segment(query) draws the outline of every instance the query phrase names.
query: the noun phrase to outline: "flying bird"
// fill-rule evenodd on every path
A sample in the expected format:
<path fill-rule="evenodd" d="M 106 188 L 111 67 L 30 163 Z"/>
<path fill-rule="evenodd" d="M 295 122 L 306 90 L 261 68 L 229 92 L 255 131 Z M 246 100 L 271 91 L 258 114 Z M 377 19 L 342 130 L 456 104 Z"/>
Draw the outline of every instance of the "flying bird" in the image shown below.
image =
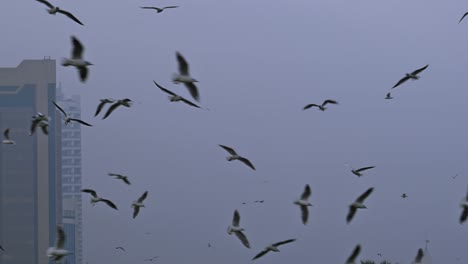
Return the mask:
<path fill-rule="evenodd" d="M 408 197 L 406 193 L 404 193 L 400 196 L 403 198 L 407 198 Z"/>
<path fill-rule="evenodd" d="M 0 245 L 0 250 L 4 252 L 5 251 L 3 247 Z"/>
<path fill-rule="evenodd" d="M 308 206 L 312 206 L 312 204 L 308 202 L 308 198 L 309 198 L 311 194 L 311 190 L 309 184 L 307 184 L 301 196 L 301 198 L 295 201 L 294 200 L 294 204 L 299 205 L 302 213 L 301 215 L 302 217 L 302 221 L 304 225 L 307 223 L 308 219 L 309 212 L 308 211 Z"/>
<path fill-rule="evenodd" d="M 363 209 L 367 208 L 363 203 L 366 198 L 371 194 L 374 188 L 372 188 L 374 187 L 370 188 L 360 196 L 356 199 L 356 201 L 352 203 L 349 207 L 349 212 L 346 218 L 348 225 L 353 218 L 358 208 L 359 209 Z"/>
<path fill-rule="evenodd" d="M 73 253 L 65 249 L 64 248 L 66 237 L 65 238 L 65 233 L 62 227 L 58 226 L 57 227 L 57 234 L 56 243 L 55 247 L 49 247 L 47 250 L 47 256 L 50 258 L 54 259 L 55 263 L 61 259 L 65 256 L 69 255 Z"/>
<path fill-rule="evenodd" d="M 94 116 L 97 116 L 102 110 L 105 104 L 109 103 L 113 103 L 115 100 L 113 99 L 108 98 L 104 99 L 100 99 L 100 102 L 97 108 Z"/>
<path fill-rule="evenodd" d="M 358 244 L 354 249 L 352 253 L 348 258 L 345 264 L 356 264 L 356 260 L 358 256 L 359 255 L 361 250 L 361 246 Z"/>
<path fill-rule="evenodd" d="M 318 107 L 321 111 L 325 111 L 327 108 L 326 109 L 325 105 L 330 104 L 338 104 L 338 102 L 334 100 L 328 99 L 326 100 L 320 105 L 314 104 L 310 104 L 306 105 L 303 109 L 304 110 L 308 109 L 312 107 Z"/>
<path fill-rule="evenodd" d="M 148 192 L 149 191 L 145 191 L 141 196 L 141 198 L 140 196 L 136 202 L 135 200 L 132 204 L 133 209 L 134 208 L 133 217 L 134 219 L 138 215 L 140 208 L 141 207 L 145 207 L 145 204 L 144 206 L 143 201 L 147 198 Z"/>
<path fill-rule="evenodd" d="M 73 118 L 68 115 L 54 100 L 53 103 L 58 110 L 64 115 L 66 119 L 65 120 L 65 125 L 67 125 L 72 121 L 78 122 L 79 123 L 83 125 L 89 126 L 93 126 L 79 119 Z"/>
<path fill-rule="evenodd" d="M 406 76 L 399 80 L 392 88 L 392 89 L 395 88 L 410 79 L 414 80 L 418 80 L 420 77 L 419 78 L 418 74 L 425 70 L 428 66 L 429 65 L 427 65 L 423 67 L 414 71 L 411 73 L 406 73 Z"/>
<path fill-rule="evenodd" d="M 282 245 L 296 241 L 296 239 L 290 239 L 283 241 L 272 244 L 268 246 L 262 251 L 255 256 L 254 257 L 252 260 L 258 259 L 266 254 L 270 251 L 275 252 L 280 252 L 278 248 L 278 246 Z"/>
<path fill-rule="evenodd" d="M 227 152 L 232 155 L 225 158 L 229 161 L 238 160 L 242 162 L 251 168 L 251 169 L 256 170 L 254 166 L 248 159 L 241 156 L 237 154 L 235 150 L 229 147 L 222 145 L 218 145 L 227 151 Z"/>
<path fill-rule="evenodd" d="M 159 257 L 157 256 L 147 259 L 143 260 L 145 261 L 152 261 L 157 258 Z"/>
<path fill-rule="evenodd" d="M 49 9 L 47 10 L 49 14 L 56 15 L 54 14 L 59 13 L 63 14 L 77 23 L 81 25 L 83 25 L 83 23 L 77 19 L 74 15 L 67 11 L 63 10 L 56 6 L 54 6 L 47 1 L 45 0 L 35 0 L 46 5 Z"/>
<path fill-rule="evenodd" d="M 419 248 L 419 249 L 415 258 L 413 262 L 413 264 L 417 264 L 422 263 L 422 258 L 423 260 L 424 253 L 422 249 L 423 248 Z"/>
<path fill-rule="evenodd" d="M 120 245 L 119 247 L 115 247 L 115 249 L 119 249 L 125 252 L 127 251 L 122 247 Z"/>
<path fill-rule="evenodd" d="M 130 181 L 128 180 L 128 176 L 122 175 L 120 174 L 108 173 L 108 176 L 113 176 L 117 179 L 121 180 L 128 185 L 131 185 Z"/>
<path fill-rule="evenodd" d="M 130 107 L 133 101 L 130 99 L 126 98 L 124 99 L 118 100 L 118 101 L 111 106 L 110 106 L 108 110 L 102 119 L 106 119 L 117 107 L 121 106 Z"/>
<path fill-rule="evenodd" d="M 104 199 L 98 196 L 96 192 L 97 191 L 95 191 L 91 189 L 82 189 L 81 192 L 83 192 L 91 194 L 92 198 L 91 198 L 90 202 L 93 206 L 98 202 L 103 202 L 105 203 L 110 207 L 116 210 L 118 210 L 117 206 L 112 202 L 110 200 Z"/>
<path fill-rule="evenodd" d="M 388 92 L 385 98 L 385 99 L 390 100 L 388 99 L 393 99 L 393 96 L 392 98 L 390 91 L 389 94 Z"/>
<path fill-rule="evenodd" d="M 163 10 L 171 8 L 177 8 L 180 6 L 167 6 L 162 8 L 154 7 L 140 7 L 143 9 L 152 9 L 157 11 L 157 13 L 161 13 Z"/>
<path fill-rule="evenodd" d="M 16 144 L 15 141 L 11 140 L 9 136 L 10 129 L 8 128 L 7 127 L 4 131 L 3 136 L 4 134 L 4 139 L 2 140 L 2 144 L 11 144 L 15 145 Z"/>
<path fill-rule="evenodd" d="M 198 89 L 194 83 L 198 81 L 190 76 L 189 69 L 189 65 L 183 56 L 178 52 L 176 52 L 176 57 L 178 62 L 179 68 L 179 74 L 174 74 L 173 77 L 173 81 L 175 84 L 180 83 L 184 83 L 193 98 L 198 102 L 199 102 L 199 96 Z"/>
<path fill-rule="evenodd" d="M 362 172 L 366 171 L 367 170 L 375 168 L 375 166 L 370 166 L 368 167 L 363 167 L 355 170 L 351 170 L 351 172 L 355 175 L 359 177 L 363 176 Z"/>
<path fill-rule="evenodd" d="M 170 95 L 169 98 L 170 101 L 173 102 L 181 101 L 189 105 L 197 108 L 201 108 L 201 107 L 193 103 L 179 95 L 176 94 L 166 89 L 158 84 L 154 81 L 153 81 L 156 86 L 166 93 Z"/>
<path fill-rule="evenodd" d="M 71 57 L 70 59 L 66 58 L 64 58 L 62 62 L 62 66 L 72 66 L 76 67 L 79 73 L 80 78 L 81 82 L 85 82 L 87 78 L 88 74 L 88 67 L 86 66 L 94 65 L 91 63 L 83 59 L 84 47 L 81 43 L 75 36 L 71 36 L 72 44 L 73 48 L 72 49 Z"/>
<path fill-rule="evenodd" d="M 232 225 L 228 227 L 227 231 L 230 236 L 233 232 L 236 235 L 245 247 L 250 248 L 250 245 L 248 240 L 244 233 L 241 231 L 245 231 L 243 227 L 242 229 L 239 225 L 240 221 L 240 215 L 238 211 L 236 209 L 234 212 L 232 223 Z"/>
<path fill-rule="evenodd" d="M 466 195 L 463 199 L 460 205 L 463 209 L 462 213 L 460 217 L 460 224 L 463 224 L 468 218 L 468 191 Z"/>
<path fill-rule="evenodd" d="M 459 21 L 459 24 L 468 14 L 468 12 L 464 13 L 464 14 Z"/>
<path fill-rule="evenodd" d="M 253 202 L 255 203 L 264 203 L 264 200 L 257 200 L 255 201 Z"/>
<path fill-rule="evenodd" d="M 36 127 L 40 127 L 45 135 L 48 135 L 48 124 L 50 118 L 39 112 L 37 114 L 32 117 L 32 121 L 29 135 L 31 136 L 34 134 Z"/>

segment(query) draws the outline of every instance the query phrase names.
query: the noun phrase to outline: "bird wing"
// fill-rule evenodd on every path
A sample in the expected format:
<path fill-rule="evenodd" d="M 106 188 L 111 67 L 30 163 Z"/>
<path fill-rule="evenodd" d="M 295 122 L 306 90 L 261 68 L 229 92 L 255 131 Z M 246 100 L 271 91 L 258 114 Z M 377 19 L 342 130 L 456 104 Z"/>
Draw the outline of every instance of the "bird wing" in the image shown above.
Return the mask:
<path fill-rule="evenodd" d="M 58 12 L 59 13 L 61 13 L 65 15 L 69 18 L 76 22 L 77 23 L 81 25 L 83 25 L 83 23 L 77 19 L 74 15 L 67 11 L 59 9 Z"/>
<path fill-rule="evenodd" d="M 355 261 L 361 250 L 361 246 L 358 244 L 354 249 L 352 253 L 347 260 L 346 264 L 347 263 L 355 263 Z"/>
<path fill-rule="evenodd" d="M 303 200 L 307 200 L 310 196 L 311 194 L 311 190 L 309 184 L 306 184 L 304 191 L 301 196 L 302 201 Z"/>
<path fill-rule="evenodd" d="M 120 249 L 124 251 L 127 251 L 122 247 L 118 247 L 115 249 Z"/>
<path fill-rule="evenodd" d="M 72 118 L 69 120 L 75 121 L 83 125 L 89 126 L 93 126 L 92 125 L 83 121 L 79 119 Z"/>
<path fill-rule="evenodd" d="M 255 256 L 252 260 L 258 259 L 259 258 L 263 256 L 268 253 L 269 249 L 266 249 L 262 251 Z"/>
<path fill-rule="evenodd" d="M 420 73 L 425 70 L 428 66 L 428 65 L 425 66 L 412 72 L 412 75 L 416 75 Z"/>
<path fill-rule="evenodd" d="M 250 248 L 250 245 L 248 240 L 244 233 L 242 231 L 238 231 L 234 233 L 236 234 L 235 235 L 240 239 L 242 243 L 245 247 Z"/>
<path fill-rule="evenodd" d="M 167 6 L 165 7 L 161 8 L 163 9 L 176 8 L 180 7 L 178 6 Z"/>
<path fill-rule="evenodd" d="M 176 55 L 179 66 L 179 73 L 182 75 L 189 75 L 189 66 L 187 62 L 183 56 L 178 52 L 176 52 Z"/>
<path fill-rule="evenodd" d="M 138 200 L 139 203 L 141 203 L 147 198 L 148 192 L 149 191 L 145 191 Z"/>
<path fill-rule="evenodd" d="M 315 107 L 319 107 L 319 105 L 315 104 L 309 104 L 305 106 L 304 106 L 303 110 L 310 109 L 308 108 Z"/>
<path fill-rule="evenodd" d="M 375 168 L 375 166 L 367 166 L 369 167 L 365 167 L 357 169 L 356 172 L 360 172 L 370 169 Z"/>
<path fill-rule="evenodd" d="M 52 9 L 55 7 L 47 1 L 43 0 L 35 0 L 37 1 L 44 4 L 51 9 Z"/>
<path fill-rule="evenodd" d="M 121 176 L 120 174 L 110 173 L 108 173 L 108 176 L 118 176 L 116 177 Z"/>
<path fill-rule="evenodd" d="M 4 138 L 7 140 L 11 139 L 9 137 L 9 128 L 6 128 L 4 131 Z"/>
<path fill-rule="evenodd" d="M 354 206 L 350 206 L 349 209 L 349 211 L 346 218 L 347 223 L 349 223 L 353 218 L 357 210 Z"/>
<path fill-rule="evenodd" d="M 397 82 L 392 88 L 392 89 L 395 88 L 400 85 L 407 81 L 409 78 L 410 77 L 406 76 L 404 77 Z"/>
<path fill-rule="evenodd" d="M 296 239 L 290 239 L 286 240 L 279 242 L 273 244 L 273 246 L 277 247 L 281 245 L 282 245 L 296 241 Z"/>
<path fill-rule="evenodd" d="M 329 99 L 325 100 L 322 104 L 322 106 L 325 106 L 327 104 L 338 104 L 338 102 L 334 100 Z"/>
<path fill-rule="evenodd" d="M 126 178 L 122 178 L 122 179 L 127 185 L 131 185 L 130 181 L 125 177 Z"/>
<path fill-rule="evenodd" d="M 236 210 L 235 209 L 233 217 L 232 224 L 234 227 L 238 227 L 240 222 L 240 215 L 238 211 Z"/>
<path fill-rule="evenodd" d="M 181 98 L 181 102 L 182 101 L 187 104 L 194 107 L 198 108 L 202 108 L 201 107 L 184 98 Z"/>
<path fill-rule="evenodd" d="M 460 224 L 464 223 L 468 218 L 468 207 L 466 206 L 464 206 L 463 209 L 462 213 L 460 217 Z"/>
<path fill-rule="evenodd" d="M 4 248 L 0 245 L 0 250 L 4 252 Z"/>
<path fill-rule="evenodd" d="M 419 249 L 414 261 L 416 263 L 421 263 L 421 261 L 424 255 L 424 253 L 422 249 L 423 248 L 419 248 Z"/>
<path fill-rule="evenodd" d="M 159 88 L 166 93 L 171 95 L 176 96 L 176 94 L 172 92 L 161 86 L 153 80 L 154 84 Z"/>
<path fill-rule="evenodd" d="M 72 58 L 75 59 L 82 59 L 82 55 L 84 51 L 84 48 L 80 41 L 74 36 L 72 36 L 72 43 L 73 47 L 72 52 Z"/>
<path fill-rule="evenodd" d="M 138 215 L 140 208 L 141 207 L 135 206 L 134 207 L 133 218 L 136 218 L 137 214 Z"/>
<path fill-rule="evenodd" d="M 121 105 L 118 101 L 117 103 L 115 103 L 110 107 L 109 108 L 106 113 L 102 119 L 106 119 L 117 107 Z"/>
<path fill-rule="evenodd" d="M 140 7 L 143 9 L 153 9 L 159 11 L 157 12 L 161 12 L 163 9 L 156 7 Z"/>
<path fill-rule="evenodd" d="M 254 166 L 247 158 L 241 157 L 240 156 L 239 160 L 251 168 L 251 169 L 256 170 Z"/>
<path fill-rule="evenodd" d="M 237 155 L 236 151 L 233 149 L 224 145 L 218 145 L 221 147 L 226 150 L 229 154 L 233 155 Z"/>
<path fill-rule="evenodd" d="M 79 67 L 78 69 L 81 82 L 85 82 L 87 78 L 88 72 L 88 68 L 86 67 Z"/>
<path fill-rule="evenodd" d="M 101 101 L 99 104 L 95 113 L 95 116 L 97 116 L 102 110 L 104 106 L 107 102 L 108 101 L 102 100 Z"/>
<path fill-rule="evenodd" d="M 95 191 L 91 189 L 82 189 L 81 192 L 83 192 L 91 194 L 94 198 L 98 198 L 96 191 Z"/>
<path fill-rule="evenodd" d="M 465 198 L 466 201 L 468 201 L 468 190 Z"/>
<path fill-rule="evenodd" d="M 303 224 L 305 225 L 307 223 L 308 219 L 309 211 L 308 212 L 308 207 L 303 205 L 300 205 L 301 211 L 301 215 Z"/>
<path fill-rule="evenodd" d="M 468 13 L 467 11 L 461 18 L 459 21 L 459 24 L 465 17 L 466 15 L 467 17 Z"/>
<path fill-rule="evenodd" d="M 57 233 L 56 248 L 58 249 L 62 249 L 64 247 L 65 241 L 65 233 L 62 227 L 58 226 L 57 227 Z"/>
<path fill-rule="evenodd" d="M 198 102 L 199 102 L 199 96 L 198 89 L 194 83 L 184 83 L 184 84 L 189 91 L 192 97 Z"/>
<path fill-rule="evenodd" d="M 43 125 L 42 127 L 41 125 L 41 128 L 44 134 L 48 135 L 48 128 L 47 130 L 48 126 L 47 125 Z"/>
<path fill-rule="evenodd" d="M 52 101 L 55 106 L 59 111 L 63 113 L 64 116 L 65 114 L 66 118 L 68 116 L 64 110 L 54 101 Z"/>
<path fill-rule="evenodd" d="M 370 188 L 360 196 L 356 199 L 356 202 L 363 203 L 363 202 L 372 192 L 374 188 L 372 187 Z"/>
<path fill-rule="evenodd" d="M 117 206 L 111 201 L 106 199 L 102 199 L 101 201 L 105 203 L 110 207 L 116 210 L 118 210 Z"/>

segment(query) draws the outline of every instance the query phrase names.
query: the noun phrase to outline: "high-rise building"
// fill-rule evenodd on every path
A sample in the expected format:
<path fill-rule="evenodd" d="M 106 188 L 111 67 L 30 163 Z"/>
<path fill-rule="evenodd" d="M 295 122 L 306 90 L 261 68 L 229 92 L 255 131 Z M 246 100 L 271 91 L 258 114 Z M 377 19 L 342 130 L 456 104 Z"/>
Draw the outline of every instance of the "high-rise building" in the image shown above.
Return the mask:
<path fill-rule="evenodd" d="M 17 145 L 10 145 L 0 144 L 0 244 L 6 249 L 0 256 L 0 264 L 46 264 L 50 262 L 46 254 L 47 248 L 55 243 L 56 233 L 56 225 L 61 222 L 61 187 L 60 168 L 61 143 L 60 124 L 52 100 L 55 100 L 56 90 L 56 61 L 49 59 L 41 60 L 24 60 L 15 68 L 0 68 L 0 130 L 3 134 L 4 129 L 10 128 L 10 138 L 15 141 Z M 38 111 L 50 117 L 48 135 L 43 134 L 42 129 L 37 129 L 33 135 L 29 136 L 32 118 Z"/>
<path fill-rule="evenodd" d="M 82 199 L 81 190 L 82 186 L 81 155 L 81 125 L 77 123 L 72 122 L 67 125 L 62 125 L 62 176 L 62 189 L 64 217 L 65 232 L 67 237 L 66 245 L 66 249 L 74 253 L 74 255 L 68 257 L 69 264 L 82 264 Z M 79 95 L 74 95 L 66 98 L 59 84 L 57 95 L 57 102 L 62 109 L 71 117 L 81 119 L 81 104 Z M 73 221 L 70 220 L 73 213 Z"/>

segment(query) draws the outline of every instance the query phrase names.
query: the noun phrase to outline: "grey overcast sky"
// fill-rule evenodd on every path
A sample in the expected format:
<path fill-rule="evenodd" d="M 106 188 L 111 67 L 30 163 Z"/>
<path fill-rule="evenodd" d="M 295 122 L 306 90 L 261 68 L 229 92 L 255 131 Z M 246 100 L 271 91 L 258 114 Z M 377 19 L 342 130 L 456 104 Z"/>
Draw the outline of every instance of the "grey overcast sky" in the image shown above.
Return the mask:
<path fill-rule="evenodd" d="M 299 240 L 255 261 L 260 263 L 343 263 L 357 243 L 363 244 L 360 259 L 377 258 L 377 252 L 393 262 L 410 263 L 427 238 L 434 263 L 456 263 L 456 257 L 468 262 L 467 227 L 457 223 L 461 212 L 459 204 L 467 189 L 468 124 L 466 118 L 468 72 L 468 20 L 458 24 L 458 20 L 468 9 L 467 1 L 407 0 L 226 1 L 214 0 L 185 1 L 181 0 L 64 0 L 51 2 L 76 15 L 86 26 L 80 26 L 62 15 L 50 16 L 43 5 L 34 1 L 3 0 L 0 5 L 1 67 L 15 67 L 24 59 L 42 59 L 45 55 L 57 60 L 57 83 L 61 82 L 67 94 L 80 94 L 82 98 L 82 119 L 95 125 L 82 128 L 83 150 L 83 187 L 94 189 L 117 204 L 118 212 L 101 205 L 89 206 L 89 196 L 84 194 L 84 259 L 90 263 L 136 263 L 159 254 L 159 264 L 194 263 L 246 263 L 269 243 L 291 238 Z M 201 104 L 211 111 L 195 109 L 180 103 L 173 103 L 152 83 L 153 79 L 170 90 L 190 98 L 185 86 L 172 84 L 171 77 L 177 70 L 175 51 L 180 51 L 189 62 L 192 76 L 199 80 Z M 76 35 L 85 47 L 84 57 L 93 63 L 87 83 L 81 83 L 74 68 L 60 66 L 61 58 L 70 56 L 72 35 Z M 130 108 L 117 109 L 107 120 L 92 117 L 100 98 L 128 98 L 137 102 Z M 292 203 L 302 192 L 305 184 L 310 184 L 312 191 L 309 225 L 301 225 L 299 208 Z M 241 222 L 253 248 L 247 250 L 235 236 L 229 236 L 226 231 L 235 209 L 241 213 Z M 376 187 L 366 202 L 368 210 L 360 210 L 349 226 L 345 221 L 349 204 L 369 187 Z M 428 64 L 419 81 L 410 81 L 393 90 L 394 100 L 384 100 L 385 95 L 404 74 Z M 258 169 L 254 172 L 238 161 L 226 162 L 227 154 L 218 144 L 231 146 L 251 160 Z M 150 191 L 146 205 L 134 221 L 130 206 L 146 190 Z M 316 109 L 301 110 L 307 103 L 319 103 L 328 98 L 340 102 L 322 113 Z M 107 176 L 107 172 L 128 174 L 133 184 L 128 186 Z M 350 167 L 377 166 L 360 179 L 351 174 Z M 180 5 L 178 9 L 166 10 L 159 14 L 138 7 Z M 114 250 L 115 245 L 126 247 L 127 253 Z M 241 204 L 264 199 L 264 204 Z M 399 198 L 402 193 L 408 193 L 408 199 Z"/>

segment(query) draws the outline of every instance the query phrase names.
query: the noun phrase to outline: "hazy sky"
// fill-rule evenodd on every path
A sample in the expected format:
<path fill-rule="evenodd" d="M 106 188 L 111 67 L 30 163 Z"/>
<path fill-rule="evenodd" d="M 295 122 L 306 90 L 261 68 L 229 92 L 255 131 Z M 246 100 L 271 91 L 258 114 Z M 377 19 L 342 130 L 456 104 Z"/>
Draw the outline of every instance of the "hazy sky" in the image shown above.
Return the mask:
<path fill-rule="evenodd" d="M 393 262 L 410 263 L 427 238 L 434 263 L 456 263 L 455 258 L 468 260 L 467 227 L 457 223 L 461 212 L 459 204 L 467 189 L 468 124 L 466 118 L 468 72 L 468 21 L 457 24 L 462 14 L 468 10 L 467 1 L 407 0 L 232 1 L 206 0 L 192 1 L 170 0 L 64 0 L 51 2 L 75 14 L 86 26 L 80 26 L 62 15 L 50 16 L 42 4 L 32 1 L 4 0 L 0 5 L 1 67 L 15 67 L 24 59 L 42 59 L 45 55 L 57 60 L 57 82 L 61 82 L 67 94 L 82 95 L 82 120 L 92 123 L 94 127 L 83 127 L 83 187 L 94 189 L 117 204 L 119 212 L 102 205 L 90 206 L 88 194 L 84 196 L 84 259 L 90 263 L 136 263 L 159 254 L 159 264 L 200 263 L 245 264 L 269 243 L 296 237 L 298 241 L 255 261 L 259 263 L 343 263 L 358 242 L 362 245 L 361 259 L 377 258 L 377 252 Z M 180 51 L 189 62 L 192 77 L 198 79 L 201 103 L 211 111 L 196 109 L 181 103 L 171 103 L 152 81 L 190 99 L 186 87 L 171 83 L 172 74 L 177 71 L 175 51 Z M 93 63 L 87 83 L 81 83 L 75 68 L 59 66 L 62 58 L 70 56 L 72 35 L 76 35 L 85 47 L 84 57 Z M 107 120 L 92 117 L 100 98 L 129 98 L 137 102 L 130 108 L 117 109 Z M 310 184 L 312 191 L 309 225 L 301 225 L 299 207 L 292 203 L 302 192 L 305 184 Z M 226 231 L 236 208 L 253 249 L 246 249 L 234 235 L 229 236 Z M 368 209 L 359 211 L 349 226 L 345 221 L 348 205 L 369 187 L 376 187 L 366 202 Z M 394 100 L 384 100 L 385 95 L 404 74 L 428 64 L 419 81 L 410 81 L 393 90 Z M 218 144 L 231 146 L 251 160 L 258 170 L 254 172 L 238 161 L 226 162 L 227 154 Z M 130 204 L 146 190 L 150 192 L 145 206 L 134 221 Z M 317 109 L 301 110 L 307 103 L 319 103 L 328 98 L 340 102 L 323 113 Z M 377 166 L 361 179 L 350 173 L 350 167 Z M 133 184 L 128 186 L 107 176 L 107 172 L 128 174 Z M 158 13 L 138 7 L 176 5 L 181 7 Z M 126 247 L 127 253 L 114 250 L 115 245 Z M 241 204 L 263 199 L 263 204 Z M 407 200 L 399 197 L 407 192 Z"/>

